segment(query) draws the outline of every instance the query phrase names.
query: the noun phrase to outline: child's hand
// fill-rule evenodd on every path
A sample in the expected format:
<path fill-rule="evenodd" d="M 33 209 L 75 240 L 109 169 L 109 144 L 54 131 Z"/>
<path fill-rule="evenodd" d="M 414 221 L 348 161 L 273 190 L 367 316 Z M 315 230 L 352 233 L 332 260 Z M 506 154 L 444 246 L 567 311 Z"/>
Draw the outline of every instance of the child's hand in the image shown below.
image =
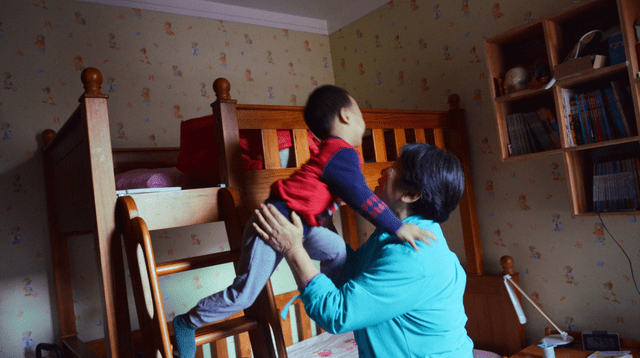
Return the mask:
<path fill-rule="evenodd" d="M 437 241 L 436 237 L 431 231 L 420 228 L 414 224 L 407 224 L 405 223 L 399 228 L 395 234 L 400 240 L 406 242 L 410 243 L 413 248 L 417 251 L 419 250 L 414 240 L 419 240 L 424 242 L 431 247 L 432 245 L 428 239 L 435 241 Z"/>

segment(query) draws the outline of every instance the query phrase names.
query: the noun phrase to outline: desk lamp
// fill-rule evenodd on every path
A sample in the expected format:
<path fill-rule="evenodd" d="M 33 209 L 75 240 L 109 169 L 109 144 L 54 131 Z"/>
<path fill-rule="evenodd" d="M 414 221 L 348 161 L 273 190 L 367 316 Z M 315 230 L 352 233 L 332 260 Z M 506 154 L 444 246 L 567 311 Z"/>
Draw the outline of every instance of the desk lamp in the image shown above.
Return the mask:
<path fill-rule="evenodd" d="M 513 305 L 515 309 L 521 324 L 526 324 L 526 317 L 523 311 L 515 292 L 511 286 L 515 287 L 519 291 L 543 316 L 557 331 L 561 334 L 563 341 L 567 341 L 568 333 L 561 329 L 559 327 L 532 299 L 523 291 L 519 285 L 514 282 L 509 274 L 504 275 L 504 283 L 506 287 Z"/>

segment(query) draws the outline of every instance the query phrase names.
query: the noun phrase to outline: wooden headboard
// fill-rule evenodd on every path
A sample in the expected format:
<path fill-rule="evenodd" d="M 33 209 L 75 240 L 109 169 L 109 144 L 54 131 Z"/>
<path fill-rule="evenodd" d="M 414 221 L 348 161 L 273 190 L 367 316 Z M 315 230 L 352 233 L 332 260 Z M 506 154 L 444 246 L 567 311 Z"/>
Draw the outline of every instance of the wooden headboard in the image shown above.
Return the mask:
<path fill-rule="evenodd" d="M 230 81 L 218 77 L 213 84 L 217 99 L 212 105 L 219 160 L 221 182 L 238 189 L 245 204 L 254 209 L 268 197 L 270 184 L 277 179 L 288 177 L 296 168 L 280 168 L 276 130 L 291 130 L 293 137 L 292 153 L 295 157 L 295 166 L 299 167 L 310 157 L 307 139 L 307 128 L 303 116 L 304 107 L 294 106 L 240 105 L 230 97 Z M 460 97 L 454 94 L 449 96 L 449 111 L 428 111 L 373 109 L 361 109 L 366 126 L 371 132 L 359 149 L 364 158 L 372 161 L 364 164 L 363 172 L 371 189 L 375 187 L 382 170 L 392 165 L 396 154 L 404 144 L 410 141 L 428 142 L 454 153 L 463 164 L 466 182 L 466 187 L 459 206 L 465 245 L 468 271 L 472 274 L 484 274 L 484 266 L 473 182 L 464 112 L 459 106 Z M 240 147 L 239 130 L 261 130 L 265 170 L 245 171 L 240 167 Z M 354 249 L 358 247 L 358 242 L 354 211 L 345 206 L 341 211 L 342 235 Z"/>

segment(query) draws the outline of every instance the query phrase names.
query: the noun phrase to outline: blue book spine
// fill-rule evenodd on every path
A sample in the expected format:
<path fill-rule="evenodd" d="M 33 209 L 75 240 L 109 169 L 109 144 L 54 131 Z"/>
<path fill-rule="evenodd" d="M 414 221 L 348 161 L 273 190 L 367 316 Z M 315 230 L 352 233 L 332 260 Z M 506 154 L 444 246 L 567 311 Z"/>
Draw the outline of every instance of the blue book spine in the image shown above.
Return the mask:
<path fill-rule="evenodd" d="M 620 134 L 619 138 L 624 138 L 628 137 L 628 133 L 626 133 L 624 126 L 622 122 L 622 118 L 619 112 L 613 92 L 611 88 L 605 88 L 605 94 L 607 101 L 607 107 L 612 115 L 614 123 L 618 133 Z"/>
<path fill-rule="evenodd" d="M 585 127 L 587 139 L 587 143 L 597 143 L 597 138 L 594 131 L 594 127 L 591 116 L 590 111 L 590 107 L 588 102 L 588 98 L 586 94 L 580 94 L 578 103 L 580 108 L 581 114 L 581 122 L 583 119 Z"/>
<path fill-rule="evenodd" d="M 605 140 L 611 140 L 616 138 L 613 135 L 609 117 L 606 112 L 607 112 L 604 103 L 602 94 L 600 90 L 596 90 L 594 93 L 594 98 L 596 106 L 596 110 L 598 111 L 605 138 Z"/>
<path fill-rule="evenodd" d="M 580 144 L 586 144 L 590 143 L 589 139 L 587 135 L 587 129 L 586 124 L 584 119 L 584 115 L 580 104 L 580 100 L 579 95 L 576 94 L 575 97 L 577 113 L 580 120 L 579 122 L 582 135 L 582 139 L 583 143 Z"/>

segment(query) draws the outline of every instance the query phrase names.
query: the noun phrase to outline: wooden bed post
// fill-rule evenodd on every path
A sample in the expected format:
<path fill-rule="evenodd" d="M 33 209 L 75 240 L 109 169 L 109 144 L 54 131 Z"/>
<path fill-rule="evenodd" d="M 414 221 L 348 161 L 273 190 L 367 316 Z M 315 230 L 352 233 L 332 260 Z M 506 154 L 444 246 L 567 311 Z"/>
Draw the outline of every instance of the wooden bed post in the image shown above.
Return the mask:
<path fill-rule="evenodd" d="M 242 179 L 242 166 L 238 159 L 241 158 L 239 133 L 236 112 L 236 100 L 231 99 L 230 94 L 230 84 L 228 80 L 224 78 L 217 78 L 212 85 L 217 98 L 215 102 L 211 104 L 215 126 L 215 132 L 221 183 L 236 189 L 244 196 L 244 182 Z"/>
<path fill-rule="evenodd" d="M 484 262 L 482 248 L 482 242 L 480 234 L 477 212 L 476 200 L 474 188 L 473 177 L 471 170 L 471 161 L 468 138 L 466 127 L 464 110 L 459 106 L 460 98 L 458 94 L 452 94 L 447 98 L 450 106 L 449 115 L 454 120 L 456 127 L 457 137 L 454 145 L 449 145 L 448 149 L 458 157 L 462 163 L 465 177 L 465 189 L 459 205 L 461 219 L 462 223 L 468 274 L 475 275 L 480 275 L 484 274 Z"/>
<path fill-rule="evenodd" d="M 92 166 L 91 170 L 94 190 L 93 197 L 95 204 L 95 247 L 98 251 L 105 315 L 105 338 L 107 342 L 107 351 L 111 357 L 126 357 L 133 352 L 130 334 L 118 336 L 118 332 L 130 332 L 130 324 L 126 290 L 122 248 L 120 234 L 116 229 L 116 223 L 114 209 L 116 205 L 114 173 L 110 134 L 106 136 L 98 133 L 110 133 L 107 103 L 108 95 L 101 94 L 102 75 L 98 69 L 88 68 L 82 72 L 81 77 L 86 92 L 80 98 L 86 112 L 87 127 L 100 130 L 90 130 L 88 136 L 89 154 L 92 158 L 91 162 Z"/>
<path fill-rule="evenodd" d="M 95 355 L 86 344 L 77 338 L 73 305 L 67 237 L 81 235 L 92 234 L 97 255 L 100 281 L 102 291 L 101 302 L 104 308 L 104 332 L 107 343 L 106 352 L 108 357 L 129 357 L 133 355 L 131 336 L 118 336 L 118 332 L 130 332 L 130 325 L 120 236 L 117 231 L 114 210 L 116 202 L 114 172 L 108 122 L 107 95 L 101 93 L 102 75 L 96 68 L 86 68 L 81 75 L 85 91 L 79 99 L 80 104 L 78 108 L 57 134 L 50 130 L 43 131 L 43 139 L 46 146 L 43 153 L 53 259 L 61 332 L 65 352 L 81 357 L 91 357 Z"/>

